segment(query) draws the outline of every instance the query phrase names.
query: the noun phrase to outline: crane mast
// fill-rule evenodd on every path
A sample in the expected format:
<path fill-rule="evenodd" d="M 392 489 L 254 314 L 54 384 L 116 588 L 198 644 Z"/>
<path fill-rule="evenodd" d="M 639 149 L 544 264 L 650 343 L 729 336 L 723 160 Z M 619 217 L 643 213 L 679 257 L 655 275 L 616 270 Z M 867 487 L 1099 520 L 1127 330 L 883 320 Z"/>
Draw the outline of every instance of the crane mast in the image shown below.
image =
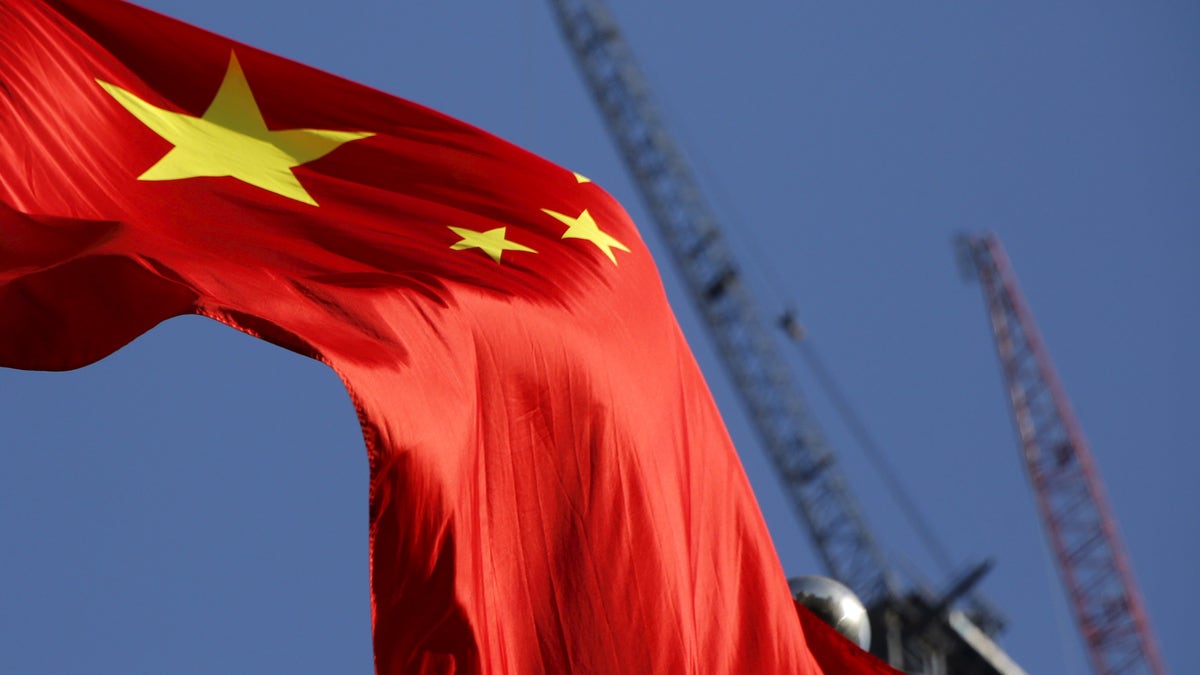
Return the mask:
<path fill-rule="evenodd" d="M 1001 244 L 994 235 L 959 239 L 960 256 L 965 270 L 978 278 L 982 287 L 1025 464 L 1036 495 L 1039 510 L 1094 671 L 1100 675 L 1165 674 L 1165 670 L 1158 653 L 1148 621 L 1089 450 L 1061 386 Z"/>
<path fill-rule="evenodd" d="M 551 0 L 559 23 L 627 166 L 662 233 L 696 303 L 706 322 L 794 508 L 803 521 L 828 574 L 846 584 L 869 606 L 894 592 L 888 567 L 855 504 L 827 446 L 748 291 L 724 237 L 685 160 L 660 121 L 649 90 L 612 18 L 600 4 L 586 0 Z"/>

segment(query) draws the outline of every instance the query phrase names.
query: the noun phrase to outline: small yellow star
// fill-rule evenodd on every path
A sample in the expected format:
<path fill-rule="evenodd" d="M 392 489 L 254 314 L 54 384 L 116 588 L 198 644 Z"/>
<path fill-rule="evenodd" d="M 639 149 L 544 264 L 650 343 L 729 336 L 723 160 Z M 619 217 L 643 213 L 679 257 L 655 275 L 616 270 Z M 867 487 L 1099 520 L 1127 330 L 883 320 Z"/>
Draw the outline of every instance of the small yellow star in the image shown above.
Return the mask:
<path fill-rule="evenodd" d="M 216 95 L 203 116 L 199 118 L 159 108 L 114 85 L 98 80 L 99 85 L 128 111 L 153 131 L 174 145 L 170 151 L 140 176 L 139 180 L 160 181 L 199 177 L 231 177 L 262 189 L 308 204 L 317 205 L 292 172 L 293 168 L 324 156 L 344 143 L 367 137 L 372 133 L 305 129 L 269 130 L 251 91 L 236 56 L 232 53 L 228 69 Z"/>
<path fill-rule="evenodd" d="M 463 250 L 475 248 L 479 248 L 489 255 L 495 262 L 500 263 L 503 252 L 507 250 L 537 253 L 536 250 L 506 239 L 506 227 L 500 227 L 484 232 L 480 232 L 458 227 L 448 227 L 462 239 L 450 247 L 454 250 Z"/>
<path fill-rule="evenodd" d="M 562 235 L 561 239 L 583 239 L 591 242 L 605 254 L 615 265 L 617 261 L 611 249 L 616 248 L 626 252 L 631 250 L 610 235 L 601 230 L 594 219 L 586 209 L 577 217 L 572 217 L 547 209 L 541 210 L 568 226 L 567 231 Z"/>
<path fill-rule="evenodd" d="M 577 172 L 572 172 L 577 181 L 577 183 L 581 184 L 588 183 L 592 182 L 591 179 Z"/>

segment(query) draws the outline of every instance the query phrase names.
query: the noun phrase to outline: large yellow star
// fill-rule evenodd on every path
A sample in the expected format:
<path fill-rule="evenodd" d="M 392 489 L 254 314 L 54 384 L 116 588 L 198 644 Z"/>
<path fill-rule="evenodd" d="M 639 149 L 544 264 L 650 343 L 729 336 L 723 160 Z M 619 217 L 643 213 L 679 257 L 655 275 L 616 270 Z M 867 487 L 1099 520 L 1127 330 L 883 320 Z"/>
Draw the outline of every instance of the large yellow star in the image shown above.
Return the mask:
<path fill-rule="evenodd" d="M 577 217 L 572 217 L 547 209 L 541 210 L 568 226 L 567 231 L 560 238 L 565 239 L 571 238 L 588 240 L 598 248 L 616 265 L 617 261 L 611 249 L 616 248 L 626 252 L 631 250 L 610 235 L 601 230 L 594 219 L 586 209 Z"/>
<path fill-rule="evenodd" d="M 479 248 L 489 255 L 495 262 L 500 263 L 503 251 L 510 250 L 537 253 L 536 250 L 506 239 L 506 227 L 497 228 L 484 232 L 480 232 L 458 227 L 448 227 L 463 239 L 450 247 L 455 250 L 464 250 L 474 248 Z"/>
<path fill-rule="evenodd" d="M 128 111 L 149 128 L 175 146 L 169 152 L 140 176 L 139 180 L 160 181 L 199 177 L 231 177 L 271 192 L 308 204 L 318 205 L 295 177 L 292 168 L 322 157 L 344 143 L 373 135 L 366 132 L 333 131 L 317 129 L 292 129 L 273 131 L 268 129 L 236 57 L 232 53 L 228 69 L 216 95 L 203 116 L 199 118 L 159 108 L 116 86 L 99 80 L 96 81 Z"/>

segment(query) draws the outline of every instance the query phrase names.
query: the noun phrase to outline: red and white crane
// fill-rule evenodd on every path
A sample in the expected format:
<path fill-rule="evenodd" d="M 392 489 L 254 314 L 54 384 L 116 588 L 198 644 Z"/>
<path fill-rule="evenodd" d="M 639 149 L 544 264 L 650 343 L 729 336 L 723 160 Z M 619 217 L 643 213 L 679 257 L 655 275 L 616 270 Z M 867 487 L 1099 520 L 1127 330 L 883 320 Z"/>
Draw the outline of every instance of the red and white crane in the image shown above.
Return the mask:
<path fill-rule="evenodd" d="M 1071 409 L 999 239 L 992 234 L 959 239 L 959 253 L 965 269 L 981 282 L 1024 461 L 1036 496 L 1039 510 L 1094 671 L 1100 675 L 1165 674 L 1164 668 L 1091 453 Z"/>

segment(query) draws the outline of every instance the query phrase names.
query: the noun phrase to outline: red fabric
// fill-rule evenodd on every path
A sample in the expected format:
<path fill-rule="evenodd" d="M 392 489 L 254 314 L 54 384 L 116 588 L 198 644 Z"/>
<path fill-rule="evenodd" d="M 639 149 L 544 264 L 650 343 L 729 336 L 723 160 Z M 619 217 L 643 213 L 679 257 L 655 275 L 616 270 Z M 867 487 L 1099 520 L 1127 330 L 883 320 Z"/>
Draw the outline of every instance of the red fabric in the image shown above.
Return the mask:
<path fill-rule="evenodd" d="M 0 0 L 0 326 L 0 366 L 69 370 L 98 360 L 170 316 L 196 312 L 328 364 L 340 374 L 358 410 L 369 456 L 372 608 L 376 662 L 379 673 L 816 673 L 767 531 L 712 400 L 665 301 L 655 267 L 624 210 L 596 185 L 470 126 L 407 102 L 114 0 Z M 304 203 L 231 176 L 138 180 L 174 146 L 124 108 L 98 79 L 168 111 L 201 117 L 220 87 L 234 52 L 268 128 L 371 132 L 291 171 L 316 204 Z M 568 226 L 544 209 L 573 217 L 585 210 L 628 251 L 564 237 Z M 533 251 L 505 250 L 499 263 L 481 247 L 460 249 L 455 227 L 484 233 L 504 226 L 507 239 Z"/>

